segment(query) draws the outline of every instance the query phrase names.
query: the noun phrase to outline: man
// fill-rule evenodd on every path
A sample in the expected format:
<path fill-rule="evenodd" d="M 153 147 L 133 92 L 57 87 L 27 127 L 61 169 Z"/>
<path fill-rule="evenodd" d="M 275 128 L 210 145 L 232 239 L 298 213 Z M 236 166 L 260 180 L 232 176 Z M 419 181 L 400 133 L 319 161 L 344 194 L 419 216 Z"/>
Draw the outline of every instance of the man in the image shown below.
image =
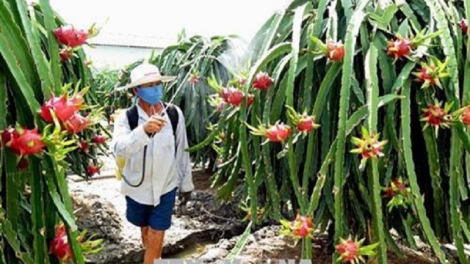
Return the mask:
<path fill-rule="evenodd" d="M 187 202 L 194 187 L 192 180 L 190 159 L 188 153 L 184 151 L 188 147 L 184 117 L 180 109 L 174 105 L 166 104 L 161 101 L 163 93 L 162 83 L 172 81 L 174 77 L 162 76 L 156 66 L 144 62 L 131 71 L 131 83 L 117 90 L 132 89 L 137 98 L 136 105 L 130 108 L 115 121 L 112 148 L 116 157 L 122 158 L 126 161 L 122 172 L 123 180 L 120 191 L 125 195 L 127 204 L 126 217 L 128 221 L 141 228 L 143 244 L 145 248 L 145 257 L 144 264 L 151 264 L 161 257 L 165 231 L 170 228 L 173 209 L 175 202 L 177 189 L 179 189 L 179 197 L 183 206 Z"/>

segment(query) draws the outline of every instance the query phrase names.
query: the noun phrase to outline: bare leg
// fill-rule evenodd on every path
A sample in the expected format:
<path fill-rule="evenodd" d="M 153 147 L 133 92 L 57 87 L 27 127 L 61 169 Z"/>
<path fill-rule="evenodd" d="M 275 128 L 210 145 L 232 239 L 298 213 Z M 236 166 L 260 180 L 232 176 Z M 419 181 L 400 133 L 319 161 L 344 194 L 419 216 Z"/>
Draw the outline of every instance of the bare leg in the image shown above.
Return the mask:
<path fill-rule="evenodd" d="M 160 259 L 162 254 L 163 243 L 165 232 L 166 231 L 156 230 L 149 228 L 147 234 L 148 235 L 147 240 L 147 244 L 145 254 L 144 264 L 153 264 L 155 259 Z"/>
<path fill-rule="evenodd" d="M 146 247 L 147 249 L 147 245 L 148 233 L 149 227 L 147 226 L 145 227 L 141 227 L 141 233 L 142 243 L 145 249 Z"/>

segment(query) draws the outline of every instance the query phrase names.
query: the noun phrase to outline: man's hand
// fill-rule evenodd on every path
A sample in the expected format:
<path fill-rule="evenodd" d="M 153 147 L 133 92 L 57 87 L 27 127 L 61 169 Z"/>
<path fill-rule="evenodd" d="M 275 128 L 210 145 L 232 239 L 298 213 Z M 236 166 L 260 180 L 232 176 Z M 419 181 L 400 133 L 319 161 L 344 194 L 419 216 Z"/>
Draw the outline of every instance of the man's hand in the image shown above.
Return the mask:
<path fill-rule="evenodd" d="M 145 132 L 149 135 L 160 132 L 164 125 L 165 125 L 166 121 L 162 116 L 158 115 L 152 115 L 143 126 Z"/>
<path fill-rule="evenodd" d="M 186 213 L 186 206 L 187 202 L 191 199 L 191 191 L 187 192 L 179 192 L 178 196 L 179 204 L 180 213 L 182 214 Z"/>

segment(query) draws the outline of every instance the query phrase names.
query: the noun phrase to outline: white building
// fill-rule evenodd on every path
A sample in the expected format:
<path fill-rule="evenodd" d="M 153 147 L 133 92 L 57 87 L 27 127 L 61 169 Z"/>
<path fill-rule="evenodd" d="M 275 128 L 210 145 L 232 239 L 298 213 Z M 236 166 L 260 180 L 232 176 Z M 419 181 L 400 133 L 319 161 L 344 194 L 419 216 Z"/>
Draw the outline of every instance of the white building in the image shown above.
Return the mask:
<path fill-rule="evenodd" d="M 162 51 L 165 45 L 158 45 L 154 43 L 159 43 L 158 39 L 147 38 L 139 36 L 113 35 L 101 35 L 89 41 L 92 45 L 92 47 L 85 46 L 85 51 L 87 55 L 93 62 L 93 66 L 97 68 L 109 67 L 110 68 L 118 68 L 136 61 L 136 60 L 148 58 L 151 56 L 152 52 L 158 53 Z"/>
<path fill-rule="evenodd" d="M 65 20 L 77 27 L 85 29 L 90 27 L 94 23 L 104 25 L 99 35 L 89 41 L 97 47 L 93 48 L 84 47 L 95 67 L 100 68 L 105 66 L 118 67 L 149 56 L 153 50 L 160 51 L 168 45 L 175 44 L 179 33 L 184 29 L 187 36 L 200 35 L 206 37 L 235 34 L 247 40 L 251 39 L 258 29 L 275 11 L 284 9 L 291 0 L 135 0 L 131 1 L 123 0 L 50 0 L 52 6 Z"/>

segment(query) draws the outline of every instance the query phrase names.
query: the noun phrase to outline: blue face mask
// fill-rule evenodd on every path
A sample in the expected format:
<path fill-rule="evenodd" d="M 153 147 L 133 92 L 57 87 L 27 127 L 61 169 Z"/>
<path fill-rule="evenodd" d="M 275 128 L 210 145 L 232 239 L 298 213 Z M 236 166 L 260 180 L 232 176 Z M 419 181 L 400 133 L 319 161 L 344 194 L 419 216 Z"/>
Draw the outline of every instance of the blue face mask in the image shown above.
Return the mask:
<path fill-rule="evenodd" d="M 140 99 L 151 105 L 155 105 L 156 104 L 160 101 L 163 96 L 163 88 L 161 84 L 158 84 L 158 85 L 150 87 L 141 88 L 137 88 L 138 95 Z"/>

